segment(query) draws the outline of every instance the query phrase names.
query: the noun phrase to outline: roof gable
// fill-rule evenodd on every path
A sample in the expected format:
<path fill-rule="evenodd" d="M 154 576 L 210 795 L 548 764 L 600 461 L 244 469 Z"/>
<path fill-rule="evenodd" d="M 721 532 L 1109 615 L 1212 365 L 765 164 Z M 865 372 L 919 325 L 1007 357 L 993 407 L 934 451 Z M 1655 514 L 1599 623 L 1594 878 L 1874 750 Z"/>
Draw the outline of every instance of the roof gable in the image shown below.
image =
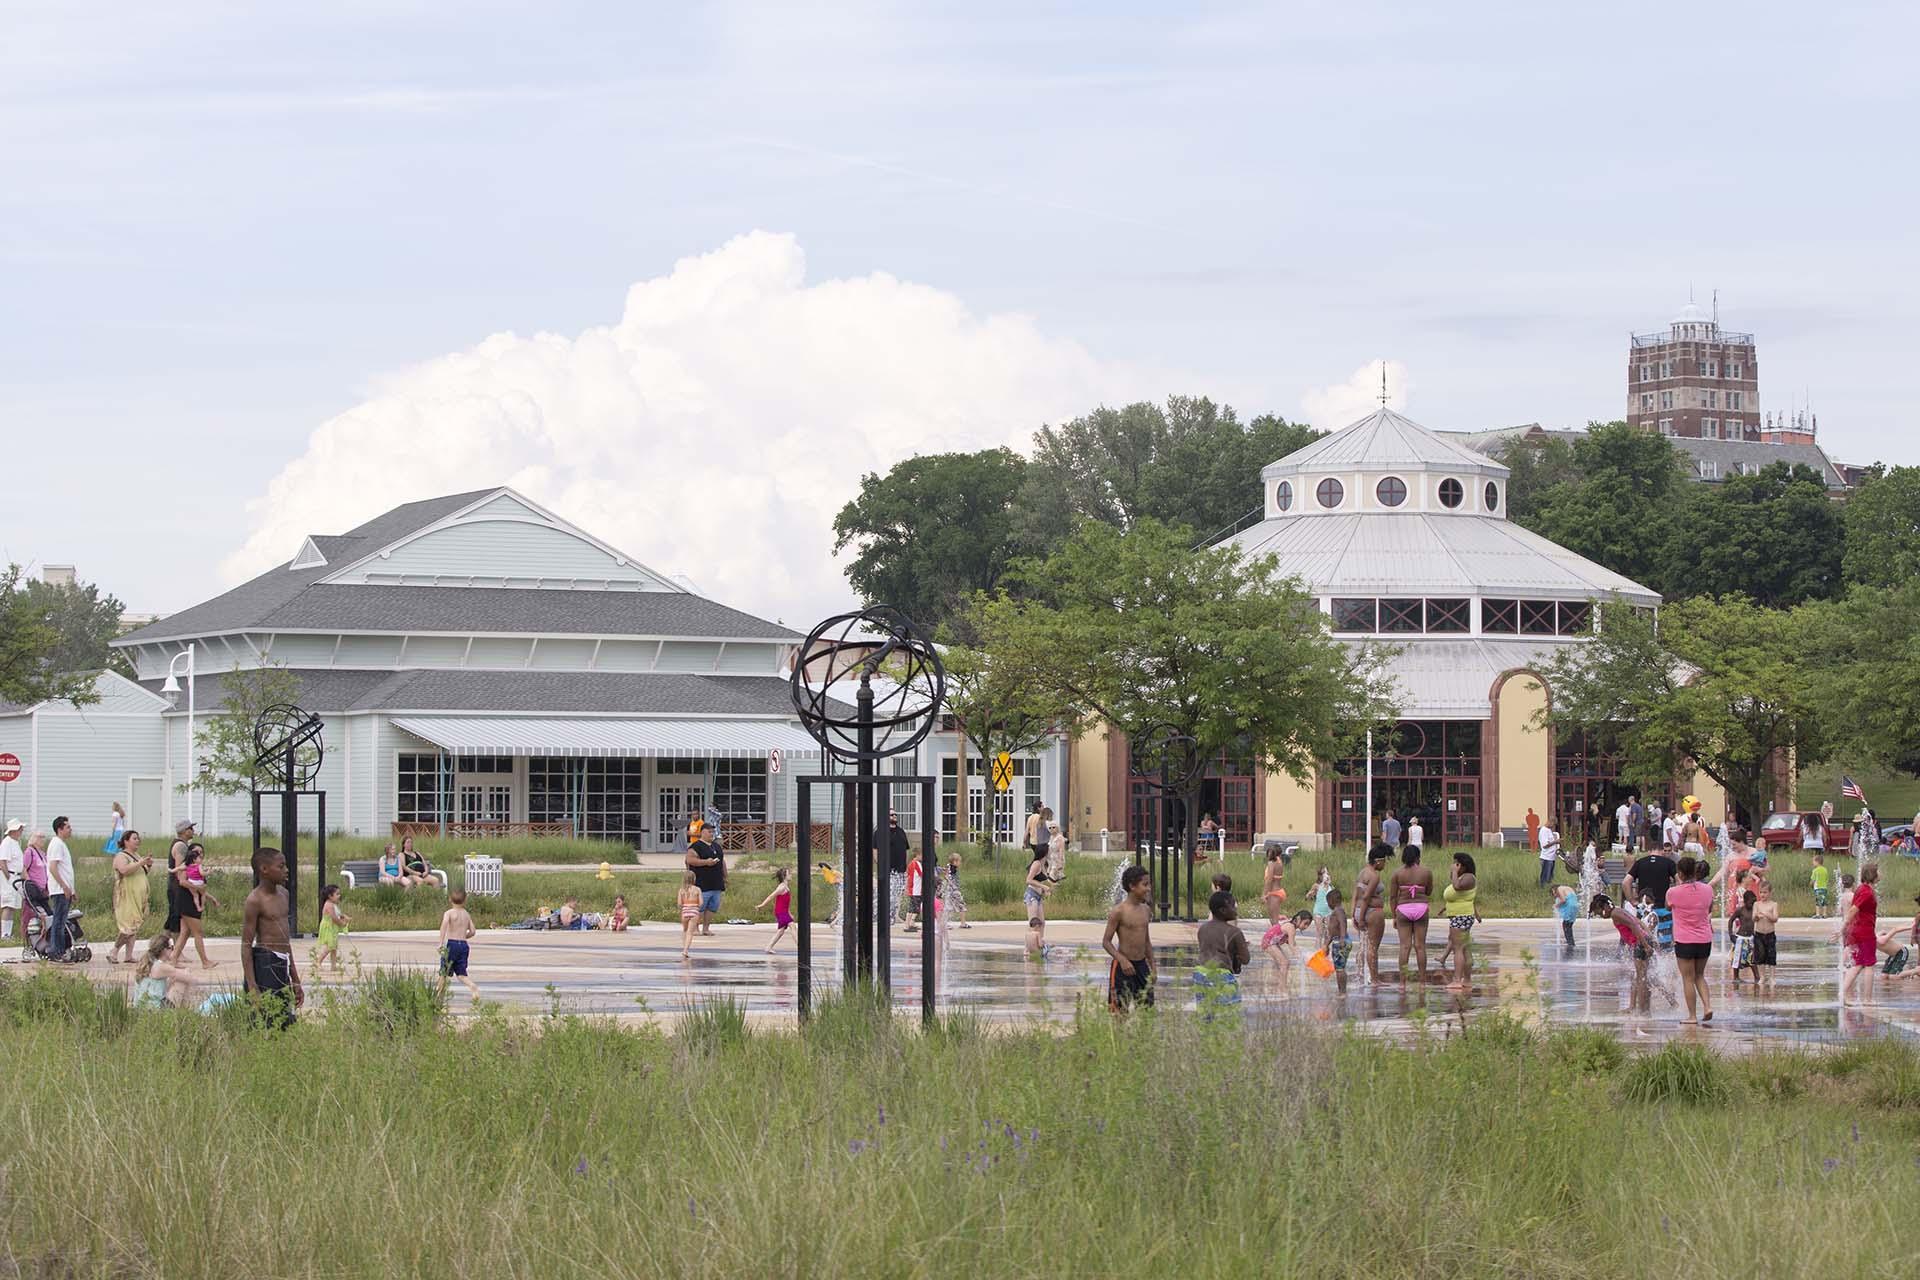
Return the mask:
<path fill-rule="evenodd" d="M 1391 470 L 1396 471 L 1444 470 L 1504 476 L 1508 468 L 1385 407 L 1323 437 L 1262 468 L 1264 478 L 1301 471 Z"/>

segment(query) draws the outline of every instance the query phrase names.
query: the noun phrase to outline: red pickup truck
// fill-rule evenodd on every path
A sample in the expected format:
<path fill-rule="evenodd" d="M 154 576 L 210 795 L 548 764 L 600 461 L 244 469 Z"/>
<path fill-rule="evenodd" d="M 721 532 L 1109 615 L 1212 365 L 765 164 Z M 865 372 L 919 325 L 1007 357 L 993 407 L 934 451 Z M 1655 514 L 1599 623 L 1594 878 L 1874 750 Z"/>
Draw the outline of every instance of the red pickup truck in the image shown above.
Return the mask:
<path fill-rule="evenodd" d="M 1809 817 L 1819 823 L 1820 817 L 1817 811 L 1784 811 L 1771 814 L 1760 827 L 1758 837 L 1767 849 L 1802 847 L 1804 824 Z M 1851 828 L 1842 822 L 1836 821 L 1825 824 L 1824 837 L 1827 851 L 1848 852 L 1851 846 Z"/>

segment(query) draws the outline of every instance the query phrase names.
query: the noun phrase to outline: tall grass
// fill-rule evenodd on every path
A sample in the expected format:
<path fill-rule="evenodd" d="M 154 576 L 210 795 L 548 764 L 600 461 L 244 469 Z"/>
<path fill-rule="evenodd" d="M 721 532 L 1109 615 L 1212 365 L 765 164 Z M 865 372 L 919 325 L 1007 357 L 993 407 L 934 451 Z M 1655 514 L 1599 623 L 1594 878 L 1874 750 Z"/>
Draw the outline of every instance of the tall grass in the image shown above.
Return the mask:
<path fill-rule="evenodd" d="M 1910 1103 L 1870 1082 L 1920 1062 L 1907 1046 L 1882 1047 L 1837 1077 L 1808 1057 L 1804 1093 L 1787 1101 L 1712 1058 L 1716 1091 L 1629 1090 L 1632 1079 L 1685 1077 L 1674 1052 L 1623 1064 L 1591 1045 L 1500 1025 L 1400 1046 L 1297 1024 L 1253 1028 L 1162 1011 L 1121 1021 L 1089 1014 L 1068 1027 L 988 1032 L 958 1024 L 928 1035 L 853 998 L 828 1006 L 804 1034 L 753 1032 L 724 1002 L 695 1010 L 676 1030 L 619 1029 L 584 1018 L 484 1019 L 460 1033 L 380 1018 L 365 988 L 283 1034 L 175 1012 L 101 1014 L 118 993 L 94 993 L 69 976 L 43 973 L 0 987 L 0 1073 L 38 1085 L 0 1093 L 8 1216 L 0 1274 L 191 1276 L 1019 1275 L 1739 1276 L 1903 1274 L 1920 1247 Z"/>

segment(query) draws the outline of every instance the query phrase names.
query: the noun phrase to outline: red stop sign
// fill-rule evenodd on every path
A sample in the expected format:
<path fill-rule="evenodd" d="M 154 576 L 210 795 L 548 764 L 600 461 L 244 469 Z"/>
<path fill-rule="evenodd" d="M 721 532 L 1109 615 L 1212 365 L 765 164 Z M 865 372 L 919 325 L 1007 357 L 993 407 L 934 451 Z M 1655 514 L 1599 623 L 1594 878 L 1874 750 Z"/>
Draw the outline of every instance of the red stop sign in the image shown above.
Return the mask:
<path fill-rule="evenodd" d="M 21 773 L 21 764 L 19 758 L 11 753 L 0 753 L 0 783 L 10 783 L 18 779 Z"/>

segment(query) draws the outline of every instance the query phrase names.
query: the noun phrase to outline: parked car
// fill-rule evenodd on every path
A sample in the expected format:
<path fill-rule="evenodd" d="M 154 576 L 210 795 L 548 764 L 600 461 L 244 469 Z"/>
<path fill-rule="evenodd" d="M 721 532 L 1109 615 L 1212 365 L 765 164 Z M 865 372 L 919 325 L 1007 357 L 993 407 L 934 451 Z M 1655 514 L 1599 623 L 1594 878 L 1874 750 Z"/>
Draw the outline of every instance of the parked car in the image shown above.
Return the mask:
<path fill-rule="evenodd" d="M 1783 811 L 1770 814 L 1759 830 L 1759 840 L 1768 849 L 1801 847 L 1804 818 L 1810 815 L 1817 817 L 1817 811 Z M 1826 824 L 1824 832 L 1827 851 L 1842 852 L 1850 850 L 1851 828 L 1844 823 L 1836 821 Z"/>

